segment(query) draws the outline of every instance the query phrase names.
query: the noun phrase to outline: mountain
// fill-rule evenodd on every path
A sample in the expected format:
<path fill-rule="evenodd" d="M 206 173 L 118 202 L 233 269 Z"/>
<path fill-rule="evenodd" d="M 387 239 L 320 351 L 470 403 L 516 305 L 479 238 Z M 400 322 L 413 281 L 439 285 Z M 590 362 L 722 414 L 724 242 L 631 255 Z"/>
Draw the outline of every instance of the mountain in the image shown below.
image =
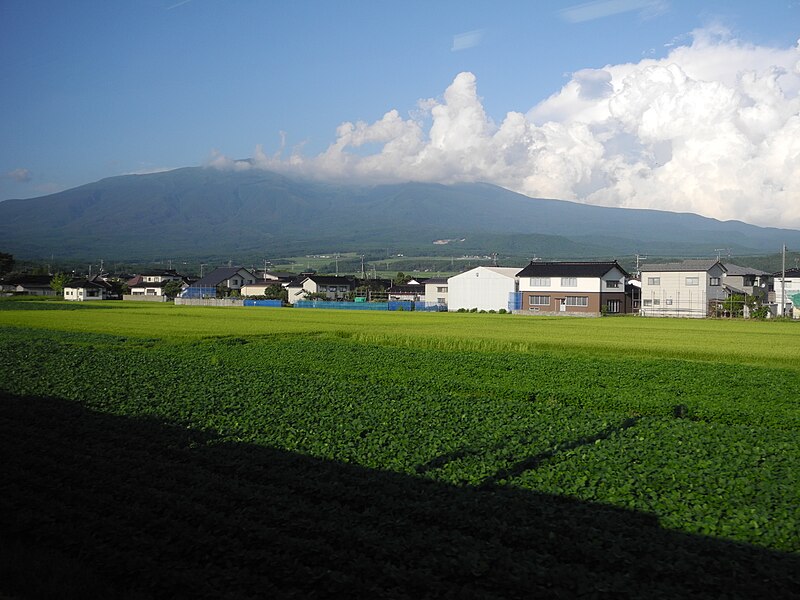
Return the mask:
<path fill-rule="evenodd" d="M 783 243 L 800 247 L 800 231 L 759 227 L 736 221 L 720 221 L 692 214 L 592 206 L 559 200 L 534 199 L 488 184 L 445 185 L 418 183 L 367 186 L 321 183 L 259 170 L 227 171 L 193 166 L 161 173 L 112 177 L 44 197 L 0 202 L 0 250 L 25 259 L 54 255 L 63 259 L 146 260 L 169 257 L 255 258 L 329 252 L 385 250 L 447 256 L 456 253 L 491 253 L 552 258 L 583 258 L 641 253 L 676 256 L 709 256 L 721 247 L 738 255 L 776 252 Z M 453 242 L 434 244 L 438 239 Z"/>

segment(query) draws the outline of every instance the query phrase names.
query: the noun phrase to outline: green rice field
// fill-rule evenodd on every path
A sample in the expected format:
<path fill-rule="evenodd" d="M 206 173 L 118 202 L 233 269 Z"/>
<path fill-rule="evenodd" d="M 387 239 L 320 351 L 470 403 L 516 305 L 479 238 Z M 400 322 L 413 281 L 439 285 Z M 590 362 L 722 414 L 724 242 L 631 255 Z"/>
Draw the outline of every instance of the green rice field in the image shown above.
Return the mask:
<path fill-rule="evenodd" d="M 10 541 L 0 553 L 0 591 L 15 597 L 46 597 L 54 588 L 77 596 L 160 597 L 489 597 L 798 597 L 800 586 L 800 324 L 791 322 L 622 318 L 554 318 L 488 314 L 388 313 L 302 309 L 176 307 L 171 305 L 4 300 L 0 302 L 0 448 L 6 458 L 0 490 L 0 536 Z M 31 575 L 42 564 L 55 565 L 44 578 Z"/>

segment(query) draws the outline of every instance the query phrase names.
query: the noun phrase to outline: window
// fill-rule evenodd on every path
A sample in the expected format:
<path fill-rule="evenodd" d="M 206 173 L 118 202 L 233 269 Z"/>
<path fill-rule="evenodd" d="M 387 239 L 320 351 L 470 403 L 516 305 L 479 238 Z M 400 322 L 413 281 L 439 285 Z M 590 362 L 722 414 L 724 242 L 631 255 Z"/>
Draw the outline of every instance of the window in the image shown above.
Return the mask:
<path fill-rule="evenodd" d="M 606 280 L 606 287 L 609 289 L 616 289 L 620 287 L 620 282 L 617 280 Z"/>
<path fill-rule="evenodd" d="M 711 277 L 710 280 L 710 285 L 713 286 L 719 286 L 720 284 L 720 278 L 718 277 Z M 745 286 L 752 286 L 754 282 L 750 279 L 748 284 L 748 280 L 745 280 L 744 283 Z"/>
<path fill-rule="evenodd" d="M 447 293 L 448 289 L 447 285 L 443 287 L 437 287 L 437 293 Z"/>
<path fill-rule="evenodd" d="M 588 306 L 588 297 L 580 296 L 582 297 L 578 297 L 566 296 L 566 306 L 575 306 L 584 307 Z"/>
<path fill-rule="evenodd" d="M 442 297 L 438 297 L 440 298 L 437 298 L 437 304 L 440 305 L 446 305 L 446 299 Z"/>
<path fill-rule="evenodd" d="M 532 306 L 550 306 L 550 296 L 534 295 L 529 295 L 529 304 Z"/>
<path fill-rule="evenodd" d="M 564 287 L 577 287 L 577 278 L 573 277 L 562 277 L 561 280 L 561 286 Z"/>
<path fill-rule="evenodd" d="M 660 284 L 660 277 L 648 277 L 647 280 L 647 284 L 650 285 L 655 286 L 659 286 Z"/>
<path fill-rule="evenodd" d="M 648 299 L 644 299 L 643 302 L 643 306 L 652 306 L 652 300 Z"/>
<path fill-rule="evenodd" d="M 607 300 L 607 313 L 619 313 L 620 311 L 621 304 L 619 300 Z"/>
<path fill-rule="evenodd" d="M 672 306 L 673 302 L 673 300 L 671 299 L 667 299 L 666 298 L 665 303 L 668 306 Z"/>
<path fill-rule="evenodd" d="M 660 304 L 660 299 L 653 299 L 653 305 L 655 306 L 659 306 Z"/>
<path fill-rule="evenodd" d="M 699 277 L 687 277 L 686 276 L 685 281 L 686 286 L 699 286 Z"/>
<path fill-rule="evenodd" d="M 530 285 L 533 287 L 548 287 L 552 284 L 549 277 L 531 277 L 530 280 Z"/>

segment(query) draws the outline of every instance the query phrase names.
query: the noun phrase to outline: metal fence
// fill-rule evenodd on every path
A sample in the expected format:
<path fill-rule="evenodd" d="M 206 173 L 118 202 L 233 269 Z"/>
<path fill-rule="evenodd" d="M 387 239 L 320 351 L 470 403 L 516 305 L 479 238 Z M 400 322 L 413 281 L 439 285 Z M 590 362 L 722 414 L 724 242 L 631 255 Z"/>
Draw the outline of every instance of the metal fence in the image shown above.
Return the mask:
<path fill-rule="evenodd" d="M 327 301 L 319 300 L 321 301 L 298 301 L 293 304 L 293 308 L 318 308 L 327 309 L 350 310 L 382 310 L 384 311 L 388 309 L 388 303 L 384 302 L 368 303 L 370 302 L 361 302 Z"/>
<path fill-rule="evenodd" d="M 292 304 L 296 308 L 316 308 L 346 310 L 396 311 L 438 312 L 447 310 L 446 305 L 435 303 L 428 303 L 416 301 L 362 302 L 326 301 L 299 301 Z"/>
<path fill-rule="evenodd" d="M 188 287 L 180 294 L 179 298 L 191 299 L 212 298 L 216 298 L 217 291 L 215 287 L 193 286 Z"/>
<path fill-rule="evenodd" d="M 281 307 L 283 304 L 281 300 L 277 299 L 270 299 L 260 300 L 250 299 L 246 299 L 242 302 L 244 306 L 271 307 Z"/>

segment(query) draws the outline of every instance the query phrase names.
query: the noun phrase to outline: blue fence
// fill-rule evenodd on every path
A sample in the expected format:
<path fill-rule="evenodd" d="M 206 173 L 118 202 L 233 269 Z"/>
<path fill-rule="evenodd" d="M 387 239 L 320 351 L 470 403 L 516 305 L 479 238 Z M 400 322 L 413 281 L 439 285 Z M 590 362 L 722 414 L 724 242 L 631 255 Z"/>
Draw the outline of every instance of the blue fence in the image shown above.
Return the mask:
<path fill-rule="evenodd" d="M 508 311 L 517 311 L 522 310 L 522 292 L 510 292 L 508 302 Z"/>
<path fill-rule="evenodd" d="M 351 302 L 329 301 L 299 301 L 292 305 L 296 308 L 319 308 L 345 310 L 410 311 L 435 312 L 448 310 L 446 306 L 441 304 L 420 302 L 404 301 L 374 302 Z"/>
<path fill-rule="evenodd" d="M 245 299 L 243 303 L 244 306 L 272 307 L 282 307 L 282 301 L 278 299 L 264 300 Z"/>
<path fill-rule="evenodd" d="M 423 312 L 447 312 L 447 305 L 438 303 L 429 303 L 418 301 L 414 303 L 414 311 Z"/>
<path fill-rule="evenodd" d="M 192 299 L 209 298 L 215 298 L 217 291 L 215 287 L 192 286 L 185 289 L 179 296 L 182 298 Z"/>
<path fill-rule="evenodd" d="M 387 310 L 387 303 L 383 302 L 376 303 L 362 302 L 318 301 L 298 301 L 293 304 L 294 308 L 316 308 L 346 310 Z"/>

